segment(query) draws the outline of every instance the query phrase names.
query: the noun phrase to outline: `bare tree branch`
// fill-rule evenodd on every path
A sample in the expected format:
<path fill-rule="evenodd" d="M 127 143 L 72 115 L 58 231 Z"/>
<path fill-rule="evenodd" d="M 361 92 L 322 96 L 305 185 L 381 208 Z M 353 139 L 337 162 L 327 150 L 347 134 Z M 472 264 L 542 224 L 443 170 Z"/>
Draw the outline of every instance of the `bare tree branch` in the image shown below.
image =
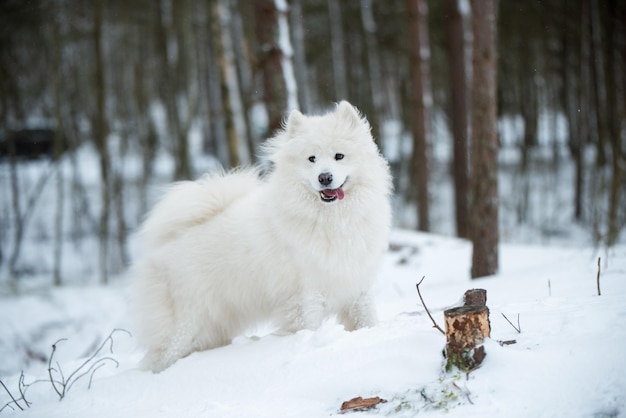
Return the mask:
<path fill-rule="evenodd" d="M 15 404 L 19 409 L 23 411 L 24 409 L 18 402 L 13 395 L 6 386 L 0 379 L 0 383 L 11 399 L 13 401 L 6 403 L 1 409 L 0 407 L 0 412 L 6 408 L 7 406 L 11 407 L 11 404 Z"/>
<path fill-rule="evenodd" d="M 444 335 L 445 335 L 445 331 L 436 323 L 434 319 L 431 315 L 428 309 L 425 304 L 421 294 L 419 286 L 423 281 L 425 278 L 425 276 L 423 276 L 419 283 L 416 284 L 417 292 L 421 302 L 426 312 L 433 323 L 433 327 L 437 329 Z"/>
<path fill-rule="evenodd" d="M 519 319 L 519 315 L 518 313 L 517 320 L 517 327 L 508 319 L 504 313 L 501 313 L 502 315 L 511 326 L 519 333 L 521 333 L 521 328 Z"/>

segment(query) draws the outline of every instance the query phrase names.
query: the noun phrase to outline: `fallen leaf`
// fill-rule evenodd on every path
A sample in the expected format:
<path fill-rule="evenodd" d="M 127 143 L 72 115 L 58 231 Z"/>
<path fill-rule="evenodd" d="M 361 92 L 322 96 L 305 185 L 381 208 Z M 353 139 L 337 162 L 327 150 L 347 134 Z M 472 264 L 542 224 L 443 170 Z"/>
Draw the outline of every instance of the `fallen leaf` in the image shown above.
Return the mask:
<path fill-rule="evenodd" d="M 378 404 L 387 402 L 386 400 L 379 397 L 368 398 L 364 399 L 361 397 L 357 397 L 342 403 L 340 411 L 341 413 L 359 411 L 363 411 L 374 408 Z"/>

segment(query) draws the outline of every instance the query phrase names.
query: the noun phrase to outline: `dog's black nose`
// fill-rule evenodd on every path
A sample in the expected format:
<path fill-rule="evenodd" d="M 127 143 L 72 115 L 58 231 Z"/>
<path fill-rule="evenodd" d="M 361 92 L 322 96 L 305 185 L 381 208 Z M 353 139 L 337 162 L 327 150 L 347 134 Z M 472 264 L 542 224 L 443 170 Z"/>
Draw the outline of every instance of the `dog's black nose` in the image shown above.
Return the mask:
<path fill-rule="evenodd" d="M 326 186 L 330 185 L 332 182 L 333 181 L 333 177 L 331 173 L 321 173 L 318 177 L 319 182 L 323 185 Z"/>

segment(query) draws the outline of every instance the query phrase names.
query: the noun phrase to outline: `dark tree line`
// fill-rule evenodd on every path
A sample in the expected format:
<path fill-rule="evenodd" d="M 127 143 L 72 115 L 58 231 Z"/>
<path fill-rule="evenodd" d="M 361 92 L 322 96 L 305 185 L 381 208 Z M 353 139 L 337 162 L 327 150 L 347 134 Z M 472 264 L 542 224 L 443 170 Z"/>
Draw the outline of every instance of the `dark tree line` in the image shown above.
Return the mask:
<path fill-rule="evenodd" d="M 12 157 L 0 161 L 0 265 L 14 278 L 27 273 L 20 265 L 22 242 L 42 190 L 53 193 L 55 219 L 52 244 L 55 283 L 62 283 L 61 260 L 71 241 L 78 248 L 85 236 L 96 235 L 101 282 L 122 270 L 129 260 L 128 235 L 153 201 L 152 186 L 164 182 L 159 164 L 166 160 L 172 166 L 170 179 L 196 178 L 213 160 L 228 168 L 254 162 L 258 145 L 278 127 L 286 111 L 295 106 L 310 113 L 346 98 L 362 110 L 371 121 L 376 138 L 393 166 L 399 205 L 415 214 L 411 225 L 425 231 L 431 229 L 433 195 L 438 193 L 433 174 L 440 163 L 433 158 L 433 147 L 446 139 L 440 132 L 450 131 L 452 154 L 449 169 L 453 177 L 456 232 L 460 237 L 487 240 L 492 257 L 498 241 L 498 150 L 503 138 L 495 122 L 513 118 L 520 127 L 509 141 L 519 150 L 518 221 L 524 223 L 528 215 L 529 174 L 542 160 L 546 146 L 553 150 L 548 164 L 556 170 L 564 160 L 575 165 L 572 208 L 576 220 L 593 228 L 597 240 L 612 246 L 626 222 L 625 143 L 626 4 L 622 1 L 564 0 L 486 2 L 459 0 L 276 0 L 40 1 L 4 0 L 0 2 L 0 135 L 42 122 L 56 129 L 58 156 L 67 169 L 50 168 L 34 180 L 21 161 Z M 97 183 L 88 183 L 76 152 L 60 155 L 65 140 L 75 149 L 91 148 L 97 157 Z M 482 32 L 492 27 L 494 53 L 482 51 Z M 540 128 L 548 118 L 551 143 L 541 143 Z M 492 264 L 474 275 L 489 274 L 497 268 L 497 253 Z M 399 130 L 392 132 L 388 121 L 399 121 Z M 435 119 L 445 121 L 445 129 L 435 129 Z M 564 130 L 564 144 L 557 141 Z"/>

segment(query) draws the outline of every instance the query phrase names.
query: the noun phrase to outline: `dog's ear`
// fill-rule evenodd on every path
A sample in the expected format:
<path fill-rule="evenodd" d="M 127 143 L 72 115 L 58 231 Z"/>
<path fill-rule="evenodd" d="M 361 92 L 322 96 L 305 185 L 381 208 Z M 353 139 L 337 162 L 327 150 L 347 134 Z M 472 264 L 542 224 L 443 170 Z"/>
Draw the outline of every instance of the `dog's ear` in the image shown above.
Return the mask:
<path fill-rule="evenodd" d="M 363 118 L 359 111 L 347 101 L 343 100 L 337 106 L 337 113 L 347 122 L 353 123 L 353 124 L 357 125 L 363 122 Z"/>
<path fill-rule="evenodd" d="M 285 124 L 285 129 L 287 133 L 288 138 L 293 138 L 306 118 L 299 110 L 294 109 L 290 113 Z"/>
<path fill-rule="evenodd" d="M 336 112 L 343 121 L 347 123 L 350 127 L 355 128 L 361 126 L 366 126 L 369 130 L 369 124 L 366 118 L 353 106 L 347 101 L 343 100 L 337 106 Z"/>

